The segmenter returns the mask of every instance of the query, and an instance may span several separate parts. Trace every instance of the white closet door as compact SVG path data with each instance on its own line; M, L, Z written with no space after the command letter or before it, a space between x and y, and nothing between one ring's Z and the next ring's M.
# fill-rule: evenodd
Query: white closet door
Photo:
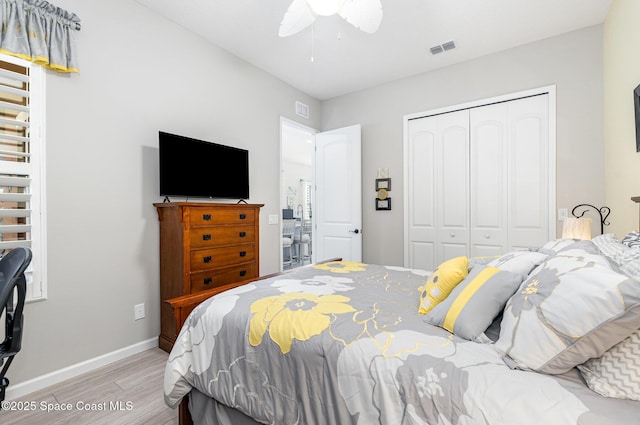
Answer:
M441 262L448 258L467 254L469 241L468 216L468 185L469 180L468 163L469 157L468 144L469 125L468 110L412 120L408 122L407 183L409 201L408 214L407 244L408 252L407 259L410 267L432 270Z
M408 122L408 137L406 166L408 203L407 220L407 252L405 257L409 267L430 270L435 269L436 259L436 222L435 217L436 183L435 176L437 129L437 121L434 117L412 120Z
M499 103L492 105L476 108L470 110L470 123L471 139L470 143L471 205L470 256L493 256L500 255L507 251L508 241L507 229L508 207L508 148L507 137L508 103Z
M509 159L509 212L508 229L510 250L542 245L548 241L550 224L549 219L549 166L549 103L548 94L508 102L508 134L510 150Z
M550 186L550 176L555 165L550 163L549 116L549 94L547 93L444 113L410 120L407 125L406 183L407 187L407 253L404 263L410 267L432 269L444 260L461 255L480 256L495 256L517 249L543 245L554 231L550 219L554 192Z
M449 258L468 255L469 247L469 109L435 116L438 123L438 142L436 146L436 221L437 231L436 260L434 266Z

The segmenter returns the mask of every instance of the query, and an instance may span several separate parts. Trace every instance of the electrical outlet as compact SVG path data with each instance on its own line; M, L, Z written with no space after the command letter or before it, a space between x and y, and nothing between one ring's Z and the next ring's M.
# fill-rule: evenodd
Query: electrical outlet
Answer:
M278 220L279 216L276 214L270 214L268 217L268 223L271 224L278 224L279 221Z
M134 306L134 320L139 320L145 317L145 307L143 302L142 304L138 304Z

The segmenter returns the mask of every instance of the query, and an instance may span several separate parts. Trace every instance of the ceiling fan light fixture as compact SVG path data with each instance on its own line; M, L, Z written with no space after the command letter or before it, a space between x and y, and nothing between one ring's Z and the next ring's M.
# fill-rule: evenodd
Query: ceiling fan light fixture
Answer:
M381 23L383 14L381 0L293 0L287 11L280 25L278 33L280 37L287 37L297 33L312 25L318 16L329 16L337 14L347 22L356 28L371 34L375 33L378 29Z
M318 15L325 16L330 16L338 13L341 9L344 4L345 0L306 0L313 12Z

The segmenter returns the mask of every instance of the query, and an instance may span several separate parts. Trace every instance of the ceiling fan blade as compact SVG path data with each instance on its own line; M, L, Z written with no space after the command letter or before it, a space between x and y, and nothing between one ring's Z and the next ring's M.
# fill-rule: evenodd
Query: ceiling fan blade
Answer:
M342 18L357 28L368 33L375 33L378 29L381 23L383 15L381 0L347 0L339 13Z
M279 37L286 37L297 33L311 25L314 21L316 16L315 16L305 0L293 0L286 13L280 25L279 32Z

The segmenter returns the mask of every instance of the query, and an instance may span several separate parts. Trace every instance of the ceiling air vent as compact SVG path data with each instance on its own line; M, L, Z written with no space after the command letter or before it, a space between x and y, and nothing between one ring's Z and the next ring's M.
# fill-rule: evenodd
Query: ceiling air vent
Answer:
M430 48L430 52L434 55L447 51L454 49L456 47L454 41L450 41L439 45L437 45Z
M443 44L442 43L442 48L446 51L454 49L456 47L454 41L450 41Z
M295 103L295 110L297 115L307 119L309 118L309 106L301 102L297 101Z

